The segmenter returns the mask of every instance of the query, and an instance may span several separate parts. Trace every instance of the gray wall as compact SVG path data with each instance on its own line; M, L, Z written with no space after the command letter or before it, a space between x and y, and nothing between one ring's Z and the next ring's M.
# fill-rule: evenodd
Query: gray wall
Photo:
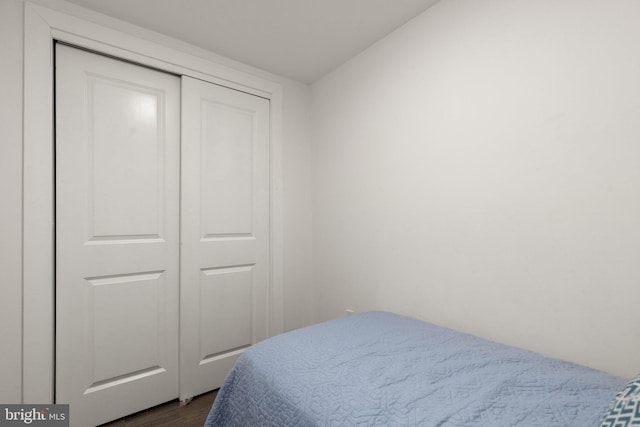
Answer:
M21 255L22 249L21 233L22 221L22 89L22 2L18 0L2 0L0 4L0 74L0 127L1 131L0 148L0 287L2 294L0 298L0 387L0 402L13 403L21 403L21 345L22 323Z
M312 97L314 186L314 283L322 319L344 315L346 310L388 309L630 377L639 370L640 324L637 319L640 284L640 57L636 54L640 32L640 2L628 0L483 0L444 0L314 84Z

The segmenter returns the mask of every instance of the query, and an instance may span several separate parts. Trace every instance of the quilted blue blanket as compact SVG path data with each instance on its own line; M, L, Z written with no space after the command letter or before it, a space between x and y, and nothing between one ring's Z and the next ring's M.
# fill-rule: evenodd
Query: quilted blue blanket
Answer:
M369 312L345 317L276 336L250 348L240 357L221 388L207 420L206 426L305 426L530 426L551 427L558 426L595 427L610 401L625 383L624 379L578 365L545 357L532 352L491 342L480 338L387 312Z

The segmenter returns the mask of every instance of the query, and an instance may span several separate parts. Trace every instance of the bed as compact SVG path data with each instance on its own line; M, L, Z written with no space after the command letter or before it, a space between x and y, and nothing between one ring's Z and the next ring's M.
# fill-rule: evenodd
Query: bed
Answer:
M238 360L222 386L207 419L206 427L262 426L521 426L599 426L640 425L640 417L637 424L616 424L617 418L607 425L602 419L610 403L628 380L582 366L542 356L536 353L496 343L410 318L387 312L368 312L341 318L293 331L268 339L246 350Z

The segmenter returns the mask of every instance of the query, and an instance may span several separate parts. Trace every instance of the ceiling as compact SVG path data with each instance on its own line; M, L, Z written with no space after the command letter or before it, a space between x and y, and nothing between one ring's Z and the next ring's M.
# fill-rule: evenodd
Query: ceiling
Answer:
M312 83L327 73L424 11L440 0L69 0L70 2L93 10L170 36L252 66L306 83Z

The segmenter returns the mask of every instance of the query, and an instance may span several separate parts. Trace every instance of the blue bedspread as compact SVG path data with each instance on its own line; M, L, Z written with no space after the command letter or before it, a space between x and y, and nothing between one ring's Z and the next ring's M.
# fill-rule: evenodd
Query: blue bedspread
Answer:
M207 420L207 426L305 426L532 426L551 427L558 426L595 427L610 401L625 383L624 379L574 364L544 357L535 353L499 344L413 319L385 312L367 312L330 321L277 336L249 348L239 359L220 390Z

